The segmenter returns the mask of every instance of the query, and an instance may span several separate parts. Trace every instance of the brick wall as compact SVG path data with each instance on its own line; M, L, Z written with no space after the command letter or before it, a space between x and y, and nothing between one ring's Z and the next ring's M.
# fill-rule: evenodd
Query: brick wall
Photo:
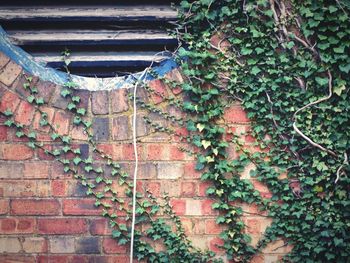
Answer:
M5 118L1 115L0 124L0 262L128 262L128 248L117 244L110 236L111 230L108 226L107 221L100 216L101 210L94 207L94 200L85 196L85 188L70 174L65 174L61 165L39 149L33 150L27 146L26 140L15 137L14 130L3 125ZM197 247L204 249L209 248L221 255L222 251L215 246L222 243L218 236L221 229L215 222L217 212L211 208L213 201L204 194L209 184L200 180L200 174L195 170L193 157L178 149L184 146L176 136L170 136L164 133L155 132L143 122L142 115L149 114L140 110L137 117L138 150L140 162L138 187L140 191L150 190L156 197L160 197L162 192L168 192L175 212L180 216L189 237ZM74 91L81 99L80 106L86 108L98 147L120 162L124 170L132 174L134 163L134 155L131 141L132 131L131 125L132 108L127 96L130 90L121 90L89 92L84 90ZM26 78L21 68L0 52L0 112L10 109L15 113L15 120L38 131L38 137L48 149L54 148L55 144L48 135L48 129L40 127L38 114L33 106L26 102L26 91L22 88ZM66 109L68 102L60 96L61 87L34 77L32 84L36 86L47 104L41 109L48 114L48 121L57 127L57 133L72 136L74 147L79 147L83 155L93 155L92 148L86 143L87 135L72 125L72 116ZM242 108L237 104L226 111L225 118L235 132L249 131L249 122ZM266 218L250 214L243 218L255 244L270 222ZM282 245L280 241L266 248L263 254L255 257L252 262L275 262L288 248L284 247L274 250ZM167 111L178 115L181 114L162 101L162 96L149 95L141 89L138 93L146 100L151 100ZM179 89L169 89L161 80L154 80L148 85L153 89L165 95L181 93ZM167 78L177 81L183 81L180 72L176 69L167 74ZM267 188L262 184L252 180L257 189L265 196L269 196ZM249 135L242 138L250 149L254 141ZM170 124L153 114L148 117L165 125ZM241 176L249 180L249 170L253 166L248 166ZM252 213L257 212L255 207L244 205L245 210ZM231 149L230 156L235 159L236 153Z

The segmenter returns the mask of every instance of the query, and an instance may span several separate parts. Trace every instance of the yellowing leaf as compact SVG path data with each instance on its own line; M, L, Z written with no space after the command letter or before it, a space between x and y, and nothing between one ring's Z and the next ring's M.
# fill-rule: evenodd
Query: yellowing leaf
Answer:
M333 91L335 91L333 92L339 96L341 96L342 91L346 90L346 88L344 84L336 87L335 87Z
M216 157L218 155L218 151L216 147L214 150L213 148L213 152Z
M211 142L210 141L202 140L201 143L205 150L206 149L211 145Z
M206 159L207 163L214 162L215 159L211 156L207 156Z
M196 126L200 133L205 127L205 125L204 125L200 123L199 122Z

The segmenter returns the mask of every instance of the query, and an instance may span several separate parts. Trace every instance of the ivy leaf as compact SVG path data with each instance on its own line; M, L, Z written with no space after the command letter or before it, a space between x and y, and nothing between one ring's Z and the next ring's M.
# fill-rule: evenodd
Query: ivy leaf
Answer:
M86 110L83 108L79 108L77 111L77 113L83 116L84 114L85 116Z
M20 138L24 136L24 133L21 131L17 131L16 134L16 136Z
M205 127L205 125L204 125L200 123L199 122L196 126L200 133Z
M33 102L35 99L36 98L32 95L30 95L27 97L27 101L30 103L34 103Z
M346 91L346 88L344 84L343 85L339 85L335 87L334 86L333 92L339 96L341 96L342 93L345 89Z
M210 141L202 140L201 143L204 148L205 149L207 149L210 145L211 147L211 142Z
M61 96L65 98L72 93L71 92L71 91L67 89L63 89L60 94L61 94Z
M76 156L73 160L73 162L76 166L77 165L82 161L81 158L77 157Z
M7 110L2 113L7 117L13 116L13 112L9 109L5 109Z
M316 77L315 79L318 84L322 86L329 84L328 83L328 78L326 78Z

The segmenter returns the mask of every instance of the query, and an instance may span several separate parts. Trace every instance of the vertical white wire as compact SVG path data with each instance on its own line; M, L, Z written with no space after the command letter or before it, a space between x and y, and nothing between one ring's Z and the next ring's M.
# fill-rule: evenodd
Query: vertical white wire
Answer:
M134 86L133 99L133 120L132 124L133 128L133 146L135 158L134 176L133 179L133 196L132 205L133 203L132 212L132 220L131 231L130 252L130 263L134 262L133 261L133 257L134 237L135 228L136 200L136 185L137 181L138 163L137 143L136 124L137 107L136 102L137 88L141 79L142 82L142 79L146 73L148 69L147 67L142 73L140 77L137 80Z

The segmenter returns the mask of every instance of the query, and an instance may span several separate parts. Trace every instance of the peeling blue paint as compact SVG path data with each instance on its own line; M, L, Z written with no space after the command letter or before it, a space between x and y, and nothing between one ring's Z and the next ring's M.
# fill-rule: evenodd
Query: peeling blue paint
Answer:
M69 78L66 73L45 66L45 64L36 62L32 56L20 48L12 44L6 33L0 25L0 51L6 55L12 60L22 67L25 71L32 75L34 75L45 81L49 81L59 85L62 85L67 82ZM154 79L153 75L148 73L142 77L142 72L137 73L122 77L106 78L99 78L85 77L74 75L70 75L72 81L77 84L77 89L98 90L107 90L131 87L135 81L141 77L143 81L149 81ZM173 57L160 62L160 66L153 67L152 70L159 76L164 76L165 74L178 66Z

